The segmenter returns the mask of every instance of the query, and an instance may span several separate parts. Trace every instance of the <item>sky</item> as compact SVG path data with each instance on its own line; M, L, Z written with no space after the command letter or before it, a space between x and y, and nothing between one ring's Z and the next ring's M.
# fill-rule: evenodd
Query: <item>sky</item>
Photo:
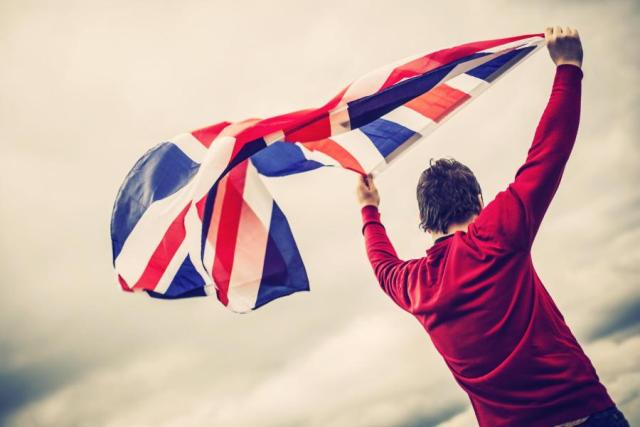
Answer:
M8 426L145 426L464 427L476 425L470 405L416 320L400 310L379 290L365 256L355 195L356 176L331 167L272 183L272 190L290 220L311 279L311 292L289 296L243 316L229 312L213 298L161 301L121 292L112 271L109 225L113 201L122 180L137 159L152 146L175 135L221 121L268 116L322 104L357 76L397 59L471 41L540 32L548 25L572 25L579 29L585 49L582 120L578 139L561 185L532 250L537 271L613 397L632 424L640 425L640 218L638 121L640 5L632 1L387 1L69 1L3 0L0 4L0 156L0 219L5 226L0 239L0 424ZM401 258L421 257L432 242L419 228L414 186L430 158L454 157L475 170L487 201L510 182L526 154L553 80L553 64L542 49L451 119L378 178L383 220Z

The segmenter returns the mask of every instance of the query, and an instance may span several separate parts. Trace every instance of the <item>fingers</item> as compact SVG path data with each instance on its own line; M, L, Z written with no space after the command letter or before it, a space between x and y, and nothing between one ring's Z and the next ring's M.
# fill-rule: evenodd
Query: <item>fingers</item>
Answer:
M370 182L372 179L372 175L370 174L361 174L359 175L361 182L366 183Z
M367 176L367 178L368 188L371 190L375 190L376 188L374 179L373 174L369 173Z
M545 39L549 42L554 42L555 40L563 35L563 31L561 27L560 26L556 26L554 27L547 27L545 31Z
M561 27L559 26L555 26L554 29L554 35L557 39L557 37L561 37L563 35L563 31Z
M579 35L577 29L567 26L563 28L559 26L553 27L546 27L544 34L547 41L556 39L562 37L575 37L579 38Z
M373 181L373 176L370 174L366 175L359 175L358 182L359 182L359 186L362 187L366 188L368 190L375 188Z

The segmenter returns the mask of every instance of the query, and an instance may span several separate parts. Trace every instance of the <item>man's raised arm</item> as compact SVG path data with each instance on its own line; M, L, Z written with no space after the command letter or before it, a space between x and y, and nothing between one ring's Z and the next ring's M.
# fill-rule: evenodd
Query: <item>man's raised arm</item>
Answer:
M501 235L515 245L527 248L531 246L545 214L556 192L576 138L580 116L582 47L578 33L573 28L547 28L545 34L550 55L557 67L550 99L539 123L525 162L519 169L512 184L484 209L477 221L478 230L489 228Z

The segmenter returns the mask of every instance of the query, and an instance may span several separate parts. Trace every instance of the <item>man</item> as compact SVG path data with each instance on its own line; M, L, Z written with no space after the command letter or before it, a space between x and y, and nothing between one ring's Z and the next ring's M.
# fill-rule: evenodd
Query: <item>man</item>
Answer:
M378 212L379 196L371 177L361 177L357 196L362 206L363 230L368 256L381 287L400 307L413 314L426 330L459 384L468 394L480 426L629 426L601 383L591 363L572 334L559 311L538 277L532 263L530 249L545 213L556 191L576 137L580 110L582 46L576 29L554 27L546 30L548 49L557 69L550 99L536 132L526 161L510 185L485 207L477 179L467 167L454 160L438 160L422 173L417 190L422 228L434 238L434 244L423 258L406 261L399 260L387 236Z

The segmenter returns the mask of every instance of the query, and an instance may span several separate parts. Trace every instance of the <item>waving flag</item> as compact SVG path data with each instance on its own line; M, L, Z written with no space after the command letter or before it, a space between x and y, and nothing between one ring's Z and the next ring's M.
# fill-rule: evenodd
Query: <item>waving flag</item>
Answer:
M280 297L309 289L308 277L287 218L263 183L262 177L282 177L326 166L339 166L362 174L381 172L412 145L432 131L453 113L543 44L544 36L537 34L471 43L399 61L359 78L320 108L299 111L262 120L252 119L235 123L225 122L178 136L153 148L140 159L127 176L116 198L111 225L114 266L122 289L131 292L144 292L153 297L168 299L215 295L226 306L235 312L247 312Z

